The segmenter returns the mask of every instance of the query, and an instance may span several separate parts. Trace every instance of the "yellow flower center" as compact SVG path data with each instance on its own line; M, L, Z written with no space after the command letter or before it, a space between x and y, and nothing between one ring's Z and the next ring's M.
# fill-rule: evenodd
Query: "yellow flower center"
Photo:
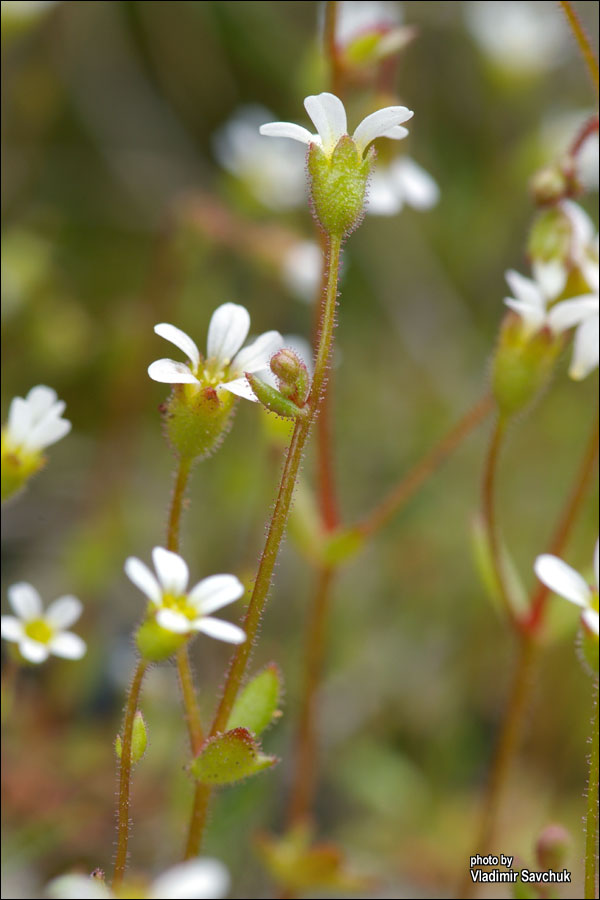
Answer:
M163 594L161 608L167 608L184 615L190 620L194 620L198 618L199 614L197 609L190 603L187 595L181 595Z
M27 622L24 628L25 634L31 639L43 644L47 644L54 635L54 631L44 619L37 619Z

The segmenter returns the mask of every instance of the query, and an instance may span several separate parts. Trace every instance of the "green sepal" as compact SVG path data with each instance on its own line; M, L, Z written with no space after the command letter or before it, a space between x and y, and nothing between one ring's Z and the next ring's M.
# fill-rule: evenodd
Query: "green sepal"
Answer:
M247 379L260 402L270 411L275 413L281 417L295 419L306 415L306 411L302 409L290 400L284 397L279 391L251 373L244 373Z
M147 746L147 731L145 722L142 713L138 710L135 715L133 724L131 748L131 762L133 766L142 759L145 753ZM115 752L118 758L121 759L122 753L122 742L121 735L117 734L115 741Z
M27 452L20 448L14 449L9 446L3 432L0 459L1 502L6 501L21 491L32 476L42 469L46 462L46 457L39 451Z
M355 142L347 135L343 135L329 157L320 146L314 143L310 145L308 157L308 170L310 178L311 195L314 212L325 232L334 237L343 238L358 226L363 216L367 183L375 156L375 150L371 146L363 159L358 151Z
M505 318L501 327L500 337L493 361L492 376L492 390L501 414L508 417L524 410L547 385L564 342L563 335L554 335L547 327L532 334L528 334L520 317L510 311Z
M241 727L257 735L261 734L271 723L274 719L281 715L278 708L282 692L282 677L279 667L274 663L270 663L243 688L236 700L227 725L227 730L234 730Z
M217 392L214 387L192 384L178 384L173 387L171 395L162 409L166 436L170 444L179 457L190 462L206 458L217 449L230 427L236 398L228 391Z
M176 652L187 640L189 636L185 634L177 634L162 628L154 618L149 618L140 625L135 637L137 648L142 658L151 662L159 662L164 661L173 656Z
M191 763L189 771L196 780L207 785L225 785L234 783L271 767L278 761L276 757L263 754L259 744L248 729L240 727L209 738L204 744L198 755Z

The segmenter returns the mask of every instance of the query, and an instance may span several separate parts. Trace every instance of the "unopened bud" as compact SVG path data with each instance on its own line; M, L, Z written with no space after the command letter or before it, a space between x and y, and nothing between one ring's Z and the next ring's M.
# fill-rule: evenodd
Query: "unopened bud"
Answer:
M271 370L277 378L280 393L298 406L302 406L308 397L309 389L309 374L306 366L296 352L289 348L283 348L271 357L270 366Z
M569 849L571 844L571 837L565 828L558 824L551 824L542 831L536 843L536 858L540 869L550 870L548 869L560 870L563 866Z
M530 181L530 189L534 200L538 205L543 206L554 203L567 196L571 193L572 186L566 174L560 165L555 164L546 167L537 172Z
M316 142L309 145L308 164L313 210L318 221L328 235L341 238L349 234L360 224L364 211L366 187L375 156L375 151L372 146L363 157L352 138L345 134L341 137L331 155L327 155Z
M138 710L135 714L132 731L131 748L131 764L134 765L141 760L144 755L147 745L147 731L145 722L142 713ZM117 734L115 741L115 751L118 759L122 759L122 742L121 735Z
M563 344L563 337L552 333L549 328L544 328L532 334L527 331L519 315L509 312L502 323L499 341L493 361L492 376L492 390L501 414L506 417L511 416L527 407L547 384Z
M269 410L284 418L294 419L306 416L306 410L299 407L291 400L284 396L275 388L263 381L255 375L251 373L244 373L254 393L260 402Z

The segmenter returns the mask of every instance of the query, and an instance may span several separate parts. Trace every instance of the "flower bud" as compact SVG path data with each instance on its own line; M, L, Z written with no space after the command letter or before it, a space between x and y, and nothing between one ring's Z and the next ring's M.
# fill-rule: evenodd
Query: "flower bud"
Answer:
M311 196L314 213L318 221L328 235L341 238L349 234L360 224L364 211L365 196L367 184L375 156L375 149L371 146L363 158L352 138L345 134L339 140L331 155L327 155L317 143L311 143L308 155L308 170L310 178Z
M284 418L288 418L295 419L306 415L306 411L300 408L292 401L283 396L278 390L260 379L255 375L251 373L245 373L246 377L259 401L269 410Z
M530 189L535 203L541 206L552 204L567 196L571 193L572 186L569 179L562 166L555 164L546 167L538 171L531 180L530 185Z
M28 451L21 447L11 447L5 439L3 432L0 456L1 493L2 502L16 495L26 484L31 477L43 468L47 458L39 451Z
M216 450L228 430L234 408L235 396L225 391L218 392L214 387L192 384L175 384L171 394L163 409L165 433L170 444L180 458L191 461L203 459Z
M142 713L138 710L135 714L132 731L131 750L131 762L133 766L142 759L145 753L147 745L147 731L145 722ZM117 734L115 741L115 753L120 760L122 756L122 742L121 735Z
M560 870L563 866L565 862L566 856L571 844L571 837L565 828L558 824L552 824L543 829L536 843L536 858L540 869L549 870L549 869Z
M178 634L162 628L152 617L142 623L137 632L135 638L137 648L143 659L152 662L160 662L168 659L189 639L187 634Z
M307 368L296 352L289 348L283 348L271 357L270 366L271 370L278 380L279 392L298 406L302 406L308 397L310 382Z
M519 412L526 408L546 385L550 377L563 344L563 336L553 334L547 327L532 334L527 332L520 317L509 312L502 323L499 341L493 361L492 374L492 390L501 414L507 417Z

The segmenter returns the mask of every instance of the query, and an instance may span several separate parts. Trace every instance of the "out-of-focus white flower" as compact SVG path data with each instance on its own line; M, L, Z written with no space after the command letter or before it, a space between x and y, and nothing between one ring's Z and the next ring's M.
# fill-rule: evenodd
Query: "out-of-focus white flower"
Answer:
M29 20L41 16L59 4L60 0L2 0L0 9L2 18L20 20Z
M394 215L401 211L405 203L417 210L425 210L434 206L439 200L439 189L434 179L422 168L408 156L394 158L388 165L378 165L370 178L366 210L369 215Z
M515 297L506 297L504 303L521 317L525 334L530 335L547 326L554 334L559 334L573 327L576 328L572 361L569 371L570 376L576 380L582 380L598 365L599 353L599 306L598 295L591 294L572 298L555 304L549 307L549 300L539 283L523 276L510 269L505 275Z
M283 280L292 293L305 302L312 303L317 295L321 281L324 262L322 250L316 242L307 240L294 243L284 255L282 261L282 268Z
M550 309L548 316L548 322L553 331L560 332L576 326L572 359L568 374L575 380L582 380L594 370L599 364L599 299L598 294L590 294L560 302Z
M52 388L42 385L38 385L30 390L26 398L16 397L11 402L7 424L3 430L2 440L4 449L8 452L36 453L58 441L71 430L71 423L61 417L66 407L65 401L58 400L56 392Z
M336 31L336 43L342 46L346 46L358 38L374 33L385 34L402 23L403 16L400 4L391 0L341 0L337 6Z
M216 134L213 142L216 156L223 167L244 182L249 191L263 204L275 210L289 209L304 204L306 200L306 181L303 168L305 154L301 147L294 147L293 151L285 139L266 141L259 133L259 126L272 116L269 110L259 106L245 106L240 108Z
M304 106L318 133L314 135L302 126L287 122L273 122L260 126L260 133L270 137L285 137L308 145L313 144L320 146L326 156L331 156L340 139L348 133L346 112L342 101L336 96L327 92L309 96L304 100ZM408 130L401 125L412 117L414 112L403 106L391 106L379 110L367 116L357 127L351 136L361 157L369 145L378 137L385 137L398 140L408 136Z
M583 609L581 616L583 622L587 629L598 636L599 632L599 617L598 604L600 580L599 569L599 546L597 542L595 549L594 557L595 587L590 587L582 576L558 557L548 554L538 556L534 565L535 573L540 580L554 592Z
M236 644L245 642L246 637L244 631L232 623L213 618L210 614L240 598L244 592L244 587L235 576L228 574L215 575L204 579L188 592L189 571L185 561L177 554L156 546L152 554L156 577L140 559L131 556L126 560L125 571L132 582L148 597L158 625L168 631L178 634L188 634L194 632L202 632L216 639Z
M569 200L562 200L555 209L563 216L562 222L570 228L567 249L558 258L547 260L538 259L534 254L532 261L532 269L536 280L541 286L545 294L551 299L557 298L565 288L569 274L572 269L578 269L592 292L597 293L599 288L598 249L598 234L592 221L585 211L577 204Z
M599 186L599 134L597 130L591 133L583 142L579 148L575 158L575 172L577 181L585 190L592 191L597 191Z
M473 0L465 5L466 24L470 32L483 51L498 67L519 75L533 75L551 69L562 62L568 48L568 31L553 3L527 0L504 0L498 3L487 0Z
M135 896L149 900L214 900L219 900L225 896L229 889L230 879L226 867L218 860L207 858L185 862L168 870L157 878L144 893L140 893L137 887ZM102 882L96 879L82 875L66 875L55 879L47 886L48 896L54 900L112 900L117 897L134 896L127 892L127 882L124 886L124 891L116 894Z
M209 324L206 359L202 357L196 344L189 336L175 326L165 323L157 324L154 329L157 334L175 345L187 355L189 362L185 364L168 359L157 360L148 367L148 375L157 382L172 384L195 384L214 388L217 394L224 390L252 401L257 401L244 374L249 372L261 377L268 371L270 357L282 346L282 336L276 331L270 331L261 335L248 346L240 350L248 334L250 323L249 313L243 306L227 302L216 309Z
M8 600L16 616L1 616L1 635L5 640L17 643L22 657L31 663L39 664L45 661L50 654L69 659L77 660L83 657L86 651L86 644L79 636L67 630L81 616L82 606L79 600L73 596L67 595L56 600L44 611L39 593L32 585L22 582L12 585L8 590Z

